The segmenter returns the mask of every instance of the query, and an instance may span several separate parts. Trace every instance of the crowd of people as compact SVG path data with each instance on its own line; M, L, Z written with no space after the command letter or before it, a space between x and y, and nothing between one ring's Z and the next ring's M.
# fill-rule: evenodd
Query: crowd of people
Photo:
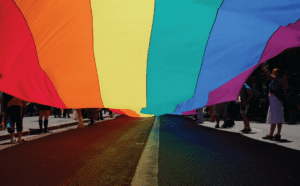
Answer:
M283 77L278 68L274 68L270 74L263 63L262 68L267 77L271 80L269 87L268 99L269 105L266 115L266 123L270 125L270 133L263 137L263 139L271 139L280 140L281 136L281 131L282 125L285 121L284 107L288 107L290 115L289 119L293 122L296 120L297 100L289 94L285 93L289 89L288 85L286 72ZM0 118L5 124L10 122L10 127L6 128L11 135L11 141L15 142L14 133L16 127L19 142L23 142L25 141L22 137L22 121L24 116L34 116L37 109L38 110L39 120L39 133L48 133L48 122L51 111L53 112L54 117L61 117L61 116L70 118L71 109L63 109L63 113L61 108L52 108L49 106L33 103L29 103L5 93L2 93L2 109L1 113L6 113ZM236 102L240 107L239 112L243 120L244 127L240 132L247 133L251 132L250 123L248 117L249 103L253 98L253 93L251 88L245 83L244 83L240 90L238 98ZM225 121L221 127L225 128L234 126L234 118L228 119L228 112L229 102L224 102L215 105L211 105L206 108L208 108L211 122L216 122L215 128L219 128L221 118ZM73 115L76 115L76 120L78 120L78 128L84 128L83 118L89 118L91 122L89 125L93 125L95 120L103 120L102 111L106 112L106 111L110 112L110 117L113 117L113 112L104 108L100 109L94 108L81 109L77 108L73 110ZM203 124L203 108L199 108L197 111L198 124ZM267 101L260 98L259 107L262 108L266 105ZM265 112L263 110L257 110L257 112ZM274 135L276 127L278 132Z
M67 109L53 108L49 106L40 104L26 102L18 98L11 95L4 93L0 93L2 94L1 105L1 109L0 125L10 133L11 142L16 142L15 135L15 129L17 132L18 142L25 142L26 140L22 138L23 124L23 116L34 116L35 106L38 111L39 119L38 121L39 125L38 133L49 133L48 126L48 122L51 111L53 112L55 118L58 117L60 118L62 113L64 118L66 117L70 118L70 116L72 109ZM83 118L90 118L90 125L94 124L95 120L104 120L102 112L104 110L104 114L109 111L109 115L112 119L114 115L112 111L106 108L92 108L80 109L78 108L73 110L74 120L78 120L78 124L77 128L84 128ZM33 107L28 107L28 105L33 105Z
M287 101L289 96L285 91L289 89L286 72L283 77L279 68L274 68L270 74L263 63L261 66L267 78L269 78L271 81L269 85L269 91L268 95L269 101L269 105L267 113L266 123L270 125L270 133L262 137L263 139L280 140L281 138L281 134L282 124L285 123L284 105L289 106ZM244 127L241 131L243 133L250 133L251 129L248 117L249 102L253 98L253 94L251 88L245 83L240 90L239 95L237 101L240 105L240 113L243 119ZM215 128L219 128L220 117L222 116L224 120L223 128L232 127L232 120L230 123L228 120L228 102L225 102L209 106L210 122L216 122ZM203 124L203 108L199 108L197 111L197 124ZM294 121L296 117L295 106L293 106L292 111L290 118ZM276 127L277 127L277 132L274 136L274 134ZM296 100L293 101L296 103Z

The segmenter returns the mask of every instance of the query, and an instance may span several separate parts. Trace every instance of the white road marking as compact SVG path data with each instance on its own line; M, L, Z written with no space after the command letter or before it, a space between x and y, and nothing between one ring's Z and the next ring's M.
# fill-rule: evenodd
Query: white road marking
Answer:
M158 168L159 138L159 128L160 122L159 117L156 117L150 134L144 150L137 166L137 168L135 174L131 183L132 186L142 186L149 185L154 186L158 185Z

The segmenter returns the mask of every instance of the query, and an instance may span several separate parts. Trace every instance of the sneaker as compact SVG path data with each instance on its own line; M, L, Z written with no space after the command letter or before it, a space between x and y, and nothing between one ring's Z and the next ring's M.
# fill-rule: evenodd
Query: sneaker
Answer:
M280 141L281 139L281 135L274 135L274 137L273 137L275 141Z
M15 143L16 141L15 137L11 139L11 143Z
M262 137L262 139L268 139L273 140L273 136L269 135L264 136L266 137Z
M217 124L216 123L215 128L219 128L219 125Z

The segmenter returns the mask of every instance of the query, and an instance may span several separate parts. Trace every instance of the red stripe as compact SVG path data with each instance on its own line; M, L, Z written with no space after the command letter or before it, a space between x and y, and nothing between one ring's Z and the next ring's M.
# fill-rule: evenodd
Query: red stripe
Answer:
M6 0L1 2L0 9L1 14L0 19L0 39L1 43L0 48L0 72L1 76L0 81L0 90L24 100L64 108L66 107L58 95L52 83L48 77L40 67L39 64L36 50L33 38L26 22L23 16L13 1L9 0Z

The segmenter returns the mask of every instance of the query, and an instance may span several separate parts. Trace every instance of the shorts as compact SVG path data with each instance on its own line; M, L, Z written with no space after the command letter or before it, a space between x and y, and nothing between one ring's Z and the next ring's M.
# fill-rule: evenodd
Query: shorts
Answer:
M21 106L15 105L8 107L7 112L8 116L10 117L11 125L11 129L12 129L14 130L9 130L9 133L14 133L15 124L16 124L17 132L19 132L23 131L22 119L21 112Z
M241 114L245 114L246 115L249 108L249 104L246 106L245 106L242 104L241 103L240 112Z
M228 104L228 102L224 102L222 103L216 104L214 107L214 115L217 116L217 117L222 115L223 116L227 116L228 114L227 110Z

